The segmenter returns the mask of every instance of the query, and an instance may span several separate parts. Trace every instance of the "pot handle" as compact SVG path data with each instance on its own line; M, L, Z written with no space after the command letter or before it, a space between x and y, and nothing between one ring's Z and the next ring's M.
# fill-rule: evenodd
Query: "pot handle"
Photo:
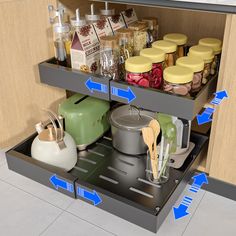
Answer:
M130 105L130 110L132 110L134 108L138 113L139 119L141 119L140 110L139 108L133 105Z

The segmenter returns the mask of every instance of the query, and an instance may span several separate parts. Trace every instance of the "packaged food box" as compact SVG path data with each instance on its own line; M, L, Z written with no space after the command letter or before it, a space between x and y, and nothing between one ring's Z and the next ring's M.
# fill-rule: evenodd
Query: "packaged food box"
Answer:
M122 28L126 28L126 26L123 18L121 14L119 15L109 16L108 19L112 29L113 33L114 35L116 31Z
M98 39L100 40L101 37L105 36L109 36L113 35L113 32L110 24L108 19L104 17L95 23L93 23L93 24L95 31L97 34Z
M126 10L122 12L121 13L122 17L123 16L126 26L127 27L131 24L139 20L138 19L138 18L134 9L132 8Z

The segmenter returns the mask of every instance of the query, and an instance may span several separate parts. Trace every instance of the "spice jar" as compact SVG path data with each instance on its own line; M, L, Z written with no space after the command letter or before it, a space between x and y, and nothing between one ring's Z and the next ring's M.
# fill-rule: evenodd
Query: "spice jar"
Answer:
M165 67L167 67L175 65L176 57L177 44L174 43L169 41L161 40L159 40L155 42L152 44L153 49L154 48L163 50L166 54L165 61Z
M100 12L101 16L104 17L108 17L116 15L115 14L115 9L109 9L109 4L106 0L105 5L105 9L101 9Z
M130 58L126 60L125 64L126 74L126 80L129 84L142 86L145 87L149 87L149 83L151 76L152 65L152 61L150 59L140 56L136 56L134 57L130 57Z
M166 68L164 71L164 81L163 90L167 92L170 92L176 94L185 96L188 95L191 90L191 86L193 78L193 73L191 69L185 67L179 66L173 66Z
M144 49L140 52L140 56L142 56L148 58L152 61L152 69L151 76L149 82L149 86L152 88L158 89L162 87L163 77L164 63L165 57L165 53L163 50L159 49L151 48L146 48L148 49Z
M216 74L219 70L221 56L222 46L222 41L218 39L214 38L204 38L199 40L199 45L211 47L213 49L214 53L214 58L211 69L211 73L212 75Z
M121 29L117 30L116 35L119 39L119 51L120 55L119 68L119 78L122 80L124 80L125 76L125 62L128 58L133 56L134 52L134 41L133 36L134 34L132 30L125 28L123 29Z
M191 47L189 50L188 56L192 57L196 57L201 58L204 62L204 67L202 83L205 84L207 83L208 79L207 77L209 76L211 71L211 67L214 56L213 50L209 47L205 46L198 45Z
M176 43L177 45L177 58L179 58L185 56L186 46L187 41L188 39L186 35L178 33L173 33L169 34L166 34L163 38L164 40Z
M159 30L158 19L154 17L146 17L141 20L148 23L148 31L150 32L152 39L150 39L151 43L152 43L158 40L159 32Z
M99 16L101 15L96 15L94 9L94 4L91 4L91 10L90 14L86 14L85 17L88 24L98 23L96 22L99 21L101 17Z
M118 77L118 70L119 56L119 52L118 37L114 36L104 36L100 38L100 57L101 75L111 78L117 81Z
M138 22L133 23L129 25L129 29L133 30L134 32L134 54L135 56L139 56L141 50L145 48L146 48L147 42L147 26L148 26L146 22L142 22L138 21Z
M186 56L186 57L179 58L176 62L177 67L178 66L182 66L188 68L192 70L194 74L193 78L191 94L194 95L195 93L200 91L202 83L203 72L204 66L204 62L202 59L195 57L190 57Z

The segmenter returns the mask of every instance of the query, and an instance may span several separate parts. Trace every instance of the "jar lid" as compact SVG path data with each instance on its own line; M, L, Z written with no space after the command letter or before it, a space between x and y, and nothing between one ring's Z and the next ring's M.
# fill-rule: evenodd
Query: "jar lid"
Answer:
M155 17L146 17L142 19L142 21L150 23L149 24L149 26L152 25L154 27L158 25L158 19Z
M159 40L155 42L152 45L153 48L161 49L166 53L171 53L176 52L177 48L177 44L169 41L161 40Z
M118 29L116 32L116 35L120 38L128 38L133 37L133 30L126 28L120 28L122 29Z
M222 49L222 41L216 38L204 38L199 40L199 45L211 47L213 50L215 54L216 55L221 53Z
M194 73L202 71L204 68L204 61L201 59L196 57L192 57L184 56L186 57L182 57L178 59L177 58L176 65L178 66L187 67L185 68L190 68Z
M117 48L118 46L118 37L116 36L102 36L100 39L100 46L112 48Z
M170 67L169 67L164 70L164 75L163 73L164 79L165 81L176 84L184 84L192 81L193 79L193 71L190 69L185 67L179 66L172 66Z
M136 22L135 22L129 25L128 28L135 31L140 31L146 28L148 28L148 22L138 21Z
M140 56L141 56L151 59L153 63L157 63L162 62L165 60L165 52L163 50L154 48L147 48L140 51Z
M212 61L214 57L214 53L212 48L205 46L200 45L196 45L196 46L191 47L189 50L188 56L195 57L199 57L204 60L205 63L209 63L212 62Z
M126 60L125 63L125 67L126 71L136 73L142 73L146 72L151 71L152 67L152 61L149 59L145 57L141 56L134 56L136 57L131 57Z
M74 27L81 27L87 24L86 20L84 19L86 18L80 18L79 20L75 17L74 17L70 19L71 25Z
M175 33L169 33L171 34L166 34L163 38L164 40L173 42L177 44L178 46L185 45L187 42L188 38L185 34Z
M53 29L55 33L66 33L70 32L70 25L66 23L60 24L61 23L56 23L53 25Z
M106 16L111 16L115 15L115 9L101 9L100 11L101 15Z

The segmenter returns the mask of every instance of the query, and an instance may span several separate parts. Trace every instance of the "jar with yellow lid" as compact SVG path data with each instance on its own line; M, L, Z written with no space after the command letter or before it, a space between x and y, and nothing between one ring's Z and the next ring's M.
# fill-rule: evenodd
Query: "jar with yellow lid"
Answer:
M119 50L118 37L114 36L104 36L100 38L100 63L101 75L111 78L114 80L118 80L119 76L118 74L119 54Z
M190 69L185 67L179 66L172 66L170 67L169 67L164 70L164 82L163 89L164 91L180 95L187 96L191 90L191 86L193 78L193 71Z
M142 86L143 87L150 87L150 82L152 66L152 61L148 58L141 56L137 56L133 57L128 58L125 63L126 75L126 80L129 84Z
M152 44L153 49L154 48L163 50L166 54L165 59L165 67L167 67L175 65L176 57L177 44L169 41L161 40L159 40L155 42Z
M179 58L185 56L186 46L188 38L185 34L175 33L169 33L171 34L166 34L163 38L164 40L176 43L177 45L177 58Z
M149 85L151 88L159 89L162 87L163 83L163 74L165 57L165 53L163 50L159 49L151 48L146 48L148 49L144 49L140 52L140 56L142 56L148 58L152 61L152 67L151 76L149 82L150 82Z
M220 62L221 58L222 46L222 41L216 38L204 38L199 40L199 45L211 47L213 49L214 53L214 58L211 69L211 73L212 75L216 74L219 70Z
M177 60L176 63L177 66L180 66L188 68L192 70L194 74L192 84L191 95L195 95L196 93L200 91L202 83L203 72L204 66L204 62L202 59L195 57L191 57L185 56L187 57L182 57Z
M199 45L198 45L191 47L189 50L188 56L193 57L201 58L204 62L204 67L202 83L205 84L206 84L209 79L210 78L208 78L211 72L211 66L214 58L214 54L212 49L210 47Z

